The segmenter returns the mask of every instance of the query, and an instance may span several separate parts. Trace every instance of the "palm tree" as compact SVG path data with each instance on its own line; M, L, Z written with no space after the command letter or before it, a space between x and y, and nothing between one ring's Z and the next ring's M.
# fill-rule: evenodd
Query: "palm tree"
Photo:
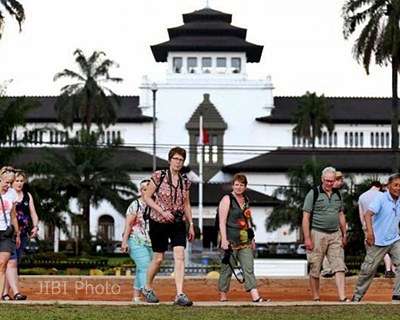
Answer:
M25 14L24 9L21 3L16 0L0 0L0 39L2 36L2 32L4 28L5 20L2 12L1 7L4 7L7 12L16 19L19 25L19 26L21 32L21 27L23 22L25 18Z
M82 213L83 226L83 235L86 244L91 240L90 227L90 210L91 206L97 207L101 201L106 200L119 212L123 213L136 194L136 186L132 183L128 172L132 172L135 169L133 165L119 164L115 164L113 153L115 151L112 146L100 148L96 144L99 134L91 134L86 132L81 135L79 141L72 139L69 145L61 151L49 148L43 160L34 167L34 173L41 173L46 175L46 178L52 181L53 189L58 191L65 199L76 199Z
M367 74L369 74L369 68L373 53L375 56L375 63L380 66L391 65L392 75L392 110L391 133L392 134L391 147L394 153L393 171L396 172L399 166L398 159L399 140L398 127L399 116L398 105L398 75L400 64L400 0L346 0L343 9L343 16L344 20L343 31L346 40L356 31L357 27L362 28L353 48L353 53L356 60L362 64Z
M6 142L11 140L13 131L16 127L25 125L26 116L28 112L38 107L38 101L36 100L24 97L8 97L4 96L5 89L2 87L0 87L0 158L3 163L4 164L9 161L12 156L20 149L15 145L9 147L5 147Z
M74 120L79 120L83 129L89 132L93 123L96 123L101 131L103 126L107 127L111 124L114 124L117 119L116 109L120 106L120 99L112 90L104 86L103 83L110 82L121 82L122 78L111 77L109 72L110 68L118 65L113 61L105 58L105 52L94 51L88 59L81 50L79 48L74 52L75 60L79 68L79 72L65 69L54 76L54 82L63 77L75 81L71 84L67 84L61 88L61 94L56 101L55 106L60 121L64 127L73 127Z
M315 185L315 181L319 180L322 169L326 166L324 163L313 160L307 160L301 167L292 169L288 172L289 182L289 187L280 187L274 192L274 196L282 200L278 206L274 207L273 211L266 221L266 230L275 230L285 224L289 224L292 231L298 228L301 224L303 203L306 195Z
M32 177L34 178L29 182L28 189L35 201L35 206L40 219L43 223L62 229L66 234L70 233L63 218L63 212L72 214L69 208L69 200L63 194L53 179L49 179L45 176L41 175Z
M298 108L294 114L294 120L295 126L293 130L296 135L310 141L311 139L312 147L315 150L315 142L316 138L321 136L323 128L326 127L330 133L334 130L334 125L329 115L324 95L319 96L315 93L311 93L307 91L300 99Z

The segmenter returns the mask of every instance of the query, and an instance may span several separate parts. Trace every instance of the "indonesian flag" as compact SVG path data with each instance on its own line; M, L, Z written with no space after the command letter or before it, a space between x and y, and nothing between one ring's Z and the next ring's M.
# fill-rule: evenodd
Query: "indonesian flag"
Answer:
M199 124L199 144L201 145L205 145L209 144L209 136L208 131L207 129L203 127L203 117L204 116L200 115Z

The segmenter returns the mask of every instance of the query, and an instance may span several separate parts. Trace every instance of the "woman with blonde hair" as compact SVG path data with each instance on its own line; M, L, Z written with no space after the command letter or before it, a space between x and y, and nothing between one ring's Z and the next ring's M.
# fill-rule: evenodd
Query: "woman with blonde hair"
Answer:
M4 167L0 169L0 288L1 292L4 290L5 276L8 260L9 261L11 253L15 251L16 247L19 247L20 243L18 224L15 207L17 199L17 194L11 187L15 177L15 170L11 167Z
M146 276L149 265L152 259L153 253L151 246L151 242L148 231L148 210L146 204L143 199L143 195L146 191L150 180L144 180L140 182L140 197L131 203L126 212L126 216L125 225L121 247L121 252L129 252L131 259L135 262L136 272L133 288L134 292L133 297L133 302L141 302L140 298L146 282Z
M26 300L27 296L20 293L18 282L18 266L30 239L36 237L38 232L38 218L32 196L29 192L26 191L25 184L27 181L27 176L23 170L15 170L15 179L12 186L17 195L16 212L19 228L21 245L12 253L8 262L6 272L6 283L2 295L2 300ZM13 299L9 294L9 288L11 288L13 293Z

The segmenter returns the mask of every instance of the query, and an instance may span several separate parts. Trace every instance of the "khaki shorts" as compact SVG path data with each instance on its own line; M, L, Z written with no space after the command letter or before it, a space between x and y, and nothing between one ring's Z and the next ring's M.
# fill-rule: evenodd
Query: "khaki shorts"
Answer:
M307 253L307 258L309 265L310 270L309 275L315 278L319 278L324 257L326 256L330 265L331 269L333 273L340 272L346 272L346 267L344 261L344 252L342 246L341 232L339 231L332 233L327 233L315 230L311 230L311 238L313 242L314 247L312 251Z

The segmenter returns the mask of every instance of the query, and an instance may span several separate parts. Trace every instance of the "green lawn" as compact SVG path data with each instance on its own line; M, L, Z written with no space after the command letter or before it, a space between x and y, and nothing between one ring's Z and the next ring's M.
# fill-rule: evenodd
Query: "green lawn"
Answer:
M400 319L400 305L355 305L333 306L315 306L253 307L195 307L187 308L168 306L80 306L58 305L49 306L47 305L32 305L0 304L0 319L15 320L25 319L34 320L45 320L49 319L54 320L100 320L112 320L116 319L131 320L135 319L152 320L196 319L213 320L236 320L255 319L259 320L266 319L298 320L321 319L377 320L384 319Z

